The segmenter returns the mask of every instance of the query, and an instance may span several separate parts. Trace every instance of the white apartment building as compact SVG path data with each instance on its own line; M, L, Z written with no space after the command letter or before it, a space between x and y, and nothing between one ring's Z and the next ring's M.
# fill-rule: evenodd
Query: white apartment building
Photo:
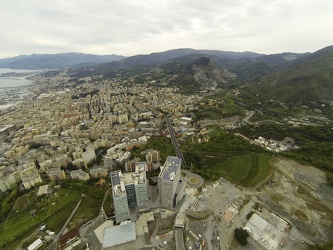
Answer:
M181 159L172 156L168 156L168 157L164 164L161 168L161 171L158 177L158 186L159 192L161 199L161 206L170 209L174 209L185 193L186 183L185 179L181 176L180 172L181 168Z

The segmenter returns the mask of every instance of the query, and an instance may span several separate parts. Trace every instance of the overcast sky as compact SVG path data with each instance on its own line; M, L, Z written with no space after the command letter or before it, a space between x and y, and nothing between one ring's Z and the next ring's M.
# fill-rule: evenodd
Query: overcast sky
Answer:
M127 56L157 52L178 48L211 49L235 51L250 51L269 54L287 51L296 52L311 52L333 44L333 0L327 0L153 0L10 0L1 2L0 13L0 58L12 57L20 54L78 52L96 54L115 54Z

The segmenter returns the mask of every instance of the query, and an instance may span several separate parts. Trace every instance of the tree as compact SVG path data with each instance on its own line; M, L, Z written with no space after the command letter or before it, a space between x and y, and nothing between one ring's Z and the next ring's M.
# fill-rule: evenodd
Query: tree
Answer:
M237 241L241 244L245 246L247 243L247 239L249 235L249 233L245 230L241 228L237 228L233 231L235 232L235 237Z

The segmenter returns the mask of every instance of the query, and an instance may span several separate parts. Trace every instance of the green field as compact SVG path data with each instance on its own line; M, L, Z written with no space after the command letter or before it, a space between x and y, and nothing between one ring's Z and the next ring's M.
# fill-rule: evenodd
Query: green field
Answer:
M86 186L84 193L85 196L82 198L82 202L80 206L74 216L70 222L68 226L70 230L71 229L76 228L81 226L86 222L93 219L98 216L99 212L101 208L102 202L105 192L105 190L96 186Z
M16 249L17 246L20 245L21 241L29 238L33 232L38 232L39 226L42 222L46 222L48 229L55 232L59 231L62 226L80 198L80 193L74 190L68 189L61 189L53 191L55 192L43 198L37 198L35 192L32 191L26 195L18 198L15 206L11 212L3 228L0 232L0 249L7 247L11 249ZM30 211L35 209L37 209L37 215L30 217Z
M247 187L253 187L264 180L270 175L271 167L268 162L271 154L264 150L260 147L250 143L239 136L221 129L217 127L213 127L209 133L209 142L193 143L190 138L183 147L183 154L189 166L190 170L200 175L207 181L216 181L222 176L240 185Z
M253 187L265 179L269 174L271 170L271 166L268 162L270 156L264 153L252 153L245 155L239 156L227 157L215 155L216 156L211 155L208 157L203 157L203 162L206 166L210 166L208 172L214 175L219 176L223 176L231 181L246 187Z
M111 210L111 207L113 203L112 190L110 190L107 195L105 200L103 208L105 212L107 215L108 217Z

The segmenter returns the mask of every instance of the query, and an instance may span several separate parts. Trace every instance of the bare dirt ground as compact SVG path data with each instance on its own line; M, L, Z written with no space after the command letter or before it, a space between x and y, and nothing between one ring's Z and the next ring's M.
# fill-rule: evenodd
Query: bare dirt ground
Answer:
M264 209L275 214L290 224L290 228L283 246L280 246L276 249L306 249L306 244L322 243L330 241L333 237L333 190L326 186L326 182L325 173L318 169L289 160L277 157L271 160L273 168L272 174L262 186L255 190L247 189L237 186L222 178L218 181L204 186L201 193L196 194L196 199L190 207L190 209L197 212L200 211L212 210L214 213L207 218L200 220L188 217L188 229L191 229L194 233L203 235L207 243L203 249L267 249L263 246L259 245L249 237L249 244L244 248L233 240L234 236L234 229L238 227L243 227L247 221L247 215L252 211L258 212ZM195 239L185 231L188 242L195 242Z
M274 186L269 186L263 187L261 191L262 195L258 199L265 204L273 211L280 215L290 222L299 232L304 237L303 240L309 243L327 242L333 238L333 190L327 187L325 173L311 166L304 165L281 158L272 159L272 163L276 170L275 174L273 175L272 180L276 182Z

